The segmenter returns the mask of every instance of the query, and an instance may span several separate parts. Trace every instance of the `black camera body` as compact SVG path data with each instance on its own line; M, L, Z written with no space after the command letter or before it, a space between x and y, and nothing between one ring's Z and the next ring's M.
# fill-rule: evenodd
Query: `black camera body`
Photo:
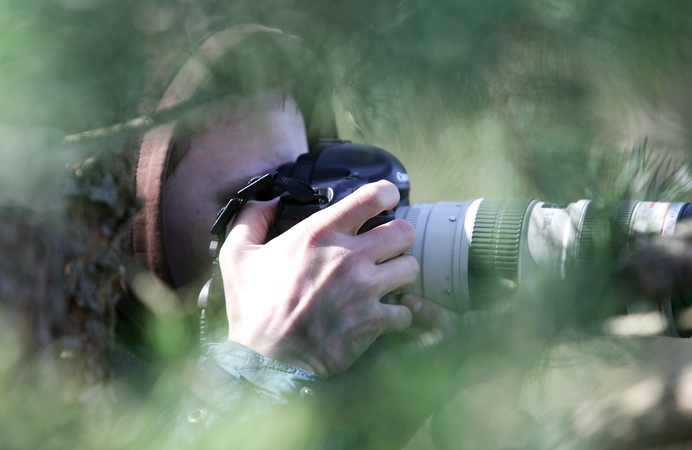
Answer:
M387 180L396 185L400 193L400 200L396 207L409 205L410 184L408 174L402 163L394 156L380 148L353 143L347 140L333 139L322 139L317 147L312 152L301 155L296 162L284 164L277 169L281 176L299 179L307 183L326 199L305 203L286 193L280 198L279 211L275 226L277 233L282 233L310 215L339 201L363 185L381 180ZM361 228L361 232L393 219L394 215L393 211L386 211L370 220Z

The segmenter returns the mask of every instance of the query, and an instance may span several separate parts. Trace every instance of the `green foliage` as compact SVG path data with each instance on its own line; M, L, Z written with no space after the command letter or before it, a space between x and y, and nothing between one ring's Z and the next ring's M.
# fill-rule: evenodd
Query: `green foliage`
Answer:
M131 165L131 148L121 143L145 128L180 116L192 107L227 94L243 95L275 86L289 86L307 113L317 117L334 107L341 136L391 149L410 170L414 202L498 196L535 197L560 203L581 198L689 201L692 184L688 160L691 134L692 2L633 0L330 0L166 0L0 0L0 202L28 205L41 213L49 211L57 229L74 227L75 210L62 217L64 195L102 204L89 222L77 225L123 227L134 204L122 184ZM493 312L466 316L450 360L464 359L460 372L441 364L412 382L416 366L388 360L375 373L392 384L373 389L389 390L392 411L367 402L346 404L375 430L389 426L383 436L405 443L416 428L404 430L426 397L447 396L450 400L438 416L423 425L406 448L479 448L594 448L596 441L627 446L595 425L617 423L624 435L638 427L614 419L631 416L656 425L627 402L627 388L649 378L663 380L692 356L684 343L581 336L570 329L601 329L602 320L635 294L611 283L618 263L606 258L602 265L565 288L544 279L527 288L520 299L500 301ZM121 385L76 386L65 354L52 348L30 364L17 355L18 344L9 330L17 325L11 308L0 308L0 448L100 448L106 441L126 445L157 416L143 409L144 399ZM151 116L162 91L179 68L212 33L247 22L280 29L287 35L249 42L213 69L215 75L190 105ZM180 311L162 311L151 305L155 318L148 329L149 344L172 366L150 395L167 403L181 387L175 380L196 337ZM324 433L322 421L301 408L266 418L283 432L257 436L255 425L233 425L209 439L209 448L221 448L230 441L265 448L303 446L310 431L316 440ZM64 178L64 167L83 160L100 168L96 178ZM433 351L436 335L424 334L404 345L402 352ZM72 145L60 144L65 135L121 124ZM118 254L106 251L103 264L116 271ZM105 169L89 157L107 154L113 159ZM144 285L154 305L163 294ZM440 378L455 388L452 394L440 389ZM401 395L413 383L418 389Z

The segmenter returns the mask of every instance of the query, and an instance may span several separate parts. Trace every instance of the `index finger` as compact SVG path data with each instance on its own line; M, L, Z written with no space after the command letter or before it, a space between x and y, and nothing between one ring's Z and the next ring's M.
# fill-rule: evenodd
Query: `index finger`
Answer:
M323 222L320 224L340 232L355 235L363 224L369 219L387 210L394 208L399 201L400 195L395 185L385 179L374 183L367 184L359 188L345 198L317 214L313 215L310 219Z
M231 246L246 245L259 245L265 242L267 235L275 220L278 198L266 202L250 201L239 211L234 220L230 231L225 242L232 242Z

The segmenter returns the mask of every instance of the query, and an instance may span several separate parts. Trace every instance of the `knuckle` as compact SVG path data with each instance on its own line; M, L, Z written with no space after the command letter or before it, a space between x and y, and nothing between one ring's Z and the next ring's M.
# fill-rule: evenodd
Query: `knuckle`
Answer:
M361 282L363 277L358 269L357 261L352 252L345 248L340 246L333 246L323 252L321 272L331 280L342 280L348 283L352 283L357 286Z
M410 245L412 245L415 239L416 234L415 229L412 224L408 221L403 219L396 219L392 222L392 226L396 227L396 229L402 240Z
M414 257L410 256L401 256L400 258L398 280L403 285L399 287L411 286L415 282L419 275L420 271L420 267L417 261Z
M400 195L395 185L385 180L374 183L370 183L359 188L355 193L359 194L358 198L360 206L365 206L375 208L375 207L379 210L384 210L392 208L399 200Z
M371 272L367 270L363 267L359 265L351 267L350 274L351 281L355 287L356 286L360 287L365 292L368 297L372 295L374 289L372 277Z
M359 205L364 206L368 206L380 203L379 198L381 197L380 192L374 184L368 184L361 187L354 192L358 201Z
M301 240L308 245L313 245L317 244L323 240L326 233L325 228L321 226L320 222L316 220L309 220L307 219L302 222L302 231L303 229L304 233ZM300 231L301 228L296 228L296 233Z
M420 272L420 267L419 262L412 256L408 255L401 257L404 258L408 265L408 270L411 275L412 283L417 278Z
M350 264L346 277L347 283L354 298L359 298L361 308L369 309L371 301L378 301L385 292L382 288L382 281L377 278L373 273L373 271L364 265L356 264Z
M383 308L374 308L371 312L368 319L368 326L370 333L372 337L371 341L374 341L378 337L386 332L386 325L387 321L386 318L386 314Z
M390 332L398 332L403 330L411 324L412 320L412 315L406 308L392 307L391 308L387 308L382 322L381 333Z
M330 221L323 221L325 214L329 213L329 209L317 212L300 223L299 226L294 227L296 233L301 233L300 240L308 246L322 246L328 244L331 238L333 229L329 225Z

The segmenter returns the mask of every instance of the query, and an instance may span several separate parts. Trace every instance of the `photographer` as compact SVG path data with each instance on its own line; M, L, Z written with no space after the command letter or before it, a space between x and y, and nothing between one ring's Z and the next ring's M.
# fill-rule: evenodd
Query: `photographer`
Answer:
M258 420L266 430L266 409L311 397L338 410L339 392L348 397L351 388L372 392L362 383L372 379L359 374L326 384L322 381L349 369L380 335L404 331L415 319L428 329L450 318L442 309L411 295L385 304L379 300L412 284L418 275L418 262L405 254L414 241L414 229L408 221L394 220L361 234L356 233L366 220L396 206L400 195L393 184L382 181L362 187L336 205L314 214L285 233L265 243L272 230L277 201L249 202L237 215L219 255L228 324L228 341L206 345L192 384L193 400L182 414L176 433L176 441L198 444L201 430L217 429L223 420L237 423ZM220 208L253 177L267 172L309 150L302 109L283 86L244 95L231 95L195 109L180 121L162 125L146 133L140 150L136 177L137 191L145 206L134 224L133 239L135 255L159 278L177 290L182 297L192 296L210 275L209 229ZM242 26L216 33L203 44L195 57L189 60L166 89L158 108L170 108L198 94L211 75L207 72L246 40L255 38L288 39L279 32L258 26ZM345 424L346 431L325 430L324 445L338 448L354 444L363 445L363 438ZM333 123L329 125L309 123L308 128L322 134ZM414 415L418 422L430 412L427 405ZM398 439L411 435L416 428L397 431Z

